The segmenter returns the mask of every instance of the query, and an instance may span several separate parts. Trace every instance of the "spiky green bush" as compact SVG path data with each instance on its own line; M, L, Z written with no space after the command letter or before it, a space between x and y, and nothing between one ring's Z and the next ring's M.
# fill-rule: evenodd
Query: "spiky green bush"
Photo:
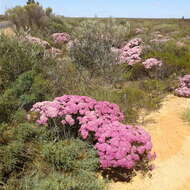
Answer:
M0 59L0 116L1 114L0 122L8 122L12 119L15 112L22 109L29 110L35 102L45 100L49 97L53 90L50 86L49 80L55 81L56 80L47 76L48 74L47 68L52 68L56 65L56 61L49 57L44 57L44 49L35 45L31 45L16 38L9 38L5 36L1 35L0 38L0 50L1 54Z
M39 154L39 150L37 145L38 139L37 141L35 140L39 138L39 128L37 131L36 129L32 127L32 125L25 123L26 124L22 124L17 127L9 126L4 124L0 126L1 129L0 132L1 137L0 142L0 174L0 181L1 181L6 184L12 178L16 177L18 179L25 173L28 168L29 164L30 166L34 160L36 155Z
M182 116L181 116L184 121L190 123L190 109L188 107L182 114Z
M0 37L0 50L1 54L0 59L0 89L2 90L6 88L11 82L15 81L18 76L23 73L30 70L36 66L37 64L41 64L44 62L41 56L42 53L43 55L43 49L37 46L34 46L30 44L26 43L21 43L18 39L14 38L10 38L2 35Z
M89 145L78 139L74 140L74 139L56 142L52 142L48 132L46 129L36 127L32 124L24 123L16 127L3 124L0 127L0 185L3 189L10 190L14 188L21 190L56 189L67 189L69 190L74 188L83 190L90 189L94 190L97 189L104 189L104 184L103 180L98 179L97 174L98 167L99 165L95 150Z
M14 113L18 110L24 109L25 110L29 110L35 102L44 100L47 96L48 92L48 82L43 79L42 76L32 71L28 71L20 75L19 76L16 80L16 81L11 84L9 88L8 88L1 94L0 101L0 116L1 114L0 122L7 121L9 121L12 117Z
M75 190L73 189L82 190L101 190L105 189L105 184L101 181L103 180L98 180L96 175L94 173L86 171L80 171L80 173L76 173L73 177L73 175L64 175L63 173L52 171L52 173L46 176L41 176L37 175L33 177L29 178L26 178L23 182L22 186L19 190L56 190Z
M74 140L75 139L67 139L69 140L60 141L53 143L55 142L51 142L49 143L44 145L43 150L43 154L45 159L52 164L52 166L59 170L62 170L66 172L71 172L75 171L77 172L80 170L92 171L96 171L98 168L99 163L98 158L96 154L96 152L93 148L93 147L85 143L78 139Z

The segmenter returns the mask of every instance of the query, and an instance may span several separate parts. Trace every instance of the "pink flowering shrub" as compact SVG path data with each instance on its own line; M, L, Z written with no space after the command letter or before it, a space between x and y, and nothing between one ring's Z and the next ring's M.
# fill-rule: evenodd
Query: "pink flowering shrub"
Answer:
M186 75L182 77L179 79L180 85L179 83L179 88L176 89L175 92L176 95L184 97L190 97L190 75Z
M53 101L48 101L36 103L33 107L31 111L39 113L39 118L36 122L41 125L45 125L49 126L53 124L53 128L60 128L64 132L59 134L65 135L65 128L70 129L67 133L71 133L70 130L74 129L76 133L84 139L88 140L90 139L96 149L97 149L100 160L101 166L103 168L117 168L134 169L141 162L151 160L155 157L151 155L152 146L151 139L150 135L142 128L137 126L133 126L127 125L120 123L124 120L124 116L117 105L104 101L97 101L91 98L83 96L67 95L63 95L65 96L55 98ZM52 124L52 120L54 121Z
M59 117L63 118L62 123L68 123L65 118L70 115L70 117L78 116L77 117L75 121L76 123L76 120L84 123L85 120L92 120L96 117L101 117L108 120L113 121L122 121L124 118L123 114L120 112L119 108L116 104L112 104L108 102L104 101L103 102L99 102L94 99L85 96L65 95L64 96L55 98L53 101L47 101L36 103L33 107L31 111L34 111L40 113L40 117L37 121L37 123L42 124L48 124L48 119L51 118L55 118Z
M157 60L159 59L154 58L150 58L146 60L141 64L143 64L145 69L151 69L157 67L161 67L163 65L162 61Z
M113 47L111 48L111 52L117 56L116 61L115 59L116 64L126 64L127 68L131 71L130 75L128 79L132 79L132 80L147 76L150 78L158 78L156 79L163 77L163 75L165 71L163 66L163 62L155 58L149 58L145 60L143 58L146 53L147 49L151 47L143 45L142 44L142 39L138 38L137 38L130 40L127 44L123 45L121 49Z
M49 43L46 41L39 38L28 35L24 37L24 41L27 41L33 44L36 44L41 46L45 48L46 48L46 49L51 47Z
M129 41L129 42L120 49L116 48L112 48L111 51L114 53L119 55L118 58L119 56L118 61L119 59L118 63L126 63L131 66L142 61L141 55L143 50L142 41L142 39L138 38L136 38ZM163 63L155 58L150 58L142 62L142 64L146 70L152 69L153 68L160 67L164 64Z
M122 168L131 169L135 167L138 163L138 162L143 161L144 158L150 161L153 157L150 152L152 148L151 138L150 137L148 133L144 131L141 127L126 125L123 124L117 121L114 121L114 122L107 124L96 131L95 136L97 140L97 142L95 146L98 151L98 154L100 158L101 166L104 168L109 168L111 167L116 168L120 167Z
M69 42L70 40L70 35L66 33L55 33L51 35L55 43L60 44L64 44Z
M141 47L142 41L140 38L135 38L130 41L120 49L119 48L120 55L119 57L120 63L126 63L127 61L128 65L132 65L139 62L141 59L140 54L141 56L142 50L142 45Z

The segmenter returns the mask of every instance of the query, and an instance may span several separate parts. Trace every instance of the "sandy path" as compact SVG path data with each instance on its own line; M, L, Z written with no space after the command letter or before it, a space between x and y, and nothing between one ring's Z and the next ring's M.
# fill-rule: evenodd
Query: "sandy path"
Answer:
M176 97L171 95L170 95L164 100L162 108L158 112L154 112L145 118L146 123L145 126L146 130L150 132L152 138L154 149L157 153L156 168L151 179L147 177L145 178L139 175L134 178L133 182L129 183L113 183L109 185L109 190L190 190L190 124L188 127L188 124L183 122L180 117L185 108L190 107L190 99Z

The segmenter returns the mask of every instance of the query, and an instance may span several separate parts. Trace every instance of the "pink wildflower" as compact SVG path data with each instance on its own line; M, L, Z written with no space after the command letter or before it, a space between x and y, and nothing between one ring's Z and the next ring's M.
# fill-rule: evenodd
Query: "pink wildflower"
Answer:
M142 63L146 69L152 69L154 67L160 67L164 64L162 62L154 58L150 58L146 60Z
M64 43L68 43L70 40L70 35L66 33L55 33L51 35L55 43L61 44Z
M179 96L186 97L190 97L190 75L186 75L181 78L179 80L180 83L178 88L175 90L175 94Z

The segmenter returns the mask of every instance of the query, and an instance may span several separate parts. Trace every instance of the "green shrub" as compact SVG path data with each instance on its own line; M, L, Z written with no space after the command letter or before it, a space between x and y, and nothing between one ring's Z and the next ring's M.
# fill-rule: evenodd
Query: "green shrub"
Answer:
M41 54L43 55L43 49L37 46L34 46L30 44L20 42L18 39L14 38L11 39L2 35L0 37L0 50L1 54L0 59L0 89L3 90L12 82L14 82L18 76L24 72L28 71L36 67L34 66L42 65L47 61L43 60Z
M78 29L77 27L77 32L72 35L78 39L76 40L75 40L70 52L71 57L76 65L80 72L86 72L85 69L87 69L90 73L89 79L100 75L105 78L109 80L110 76L114 71L114 65L116 61L116 57L117 55L112 52L111 51L111 47L115 44L119 43L120 39L118 39L118 33L121 33L121 31L113 30L117 27L116 26L114 22L115 21L109 20L104 23L101 23L93 20L89 21L83 22L82 23Z
M23 144L21 142L17 141L15 142L10 143L6 146L1 146L0 154L1 156L1 162L0 160L1 169L0 167L1 172L0 172L2 176L3 177L7 175L14 170L20 169L22 168L19 168L22 163L22 159L21 155L23 150Z
M145 92L148 99L147 103L147 108L148 110L152 110L156 109L160 107L160 104L165 95L168 93L170 86L170 82L169 82L165 80L165 81L153 79L149 80L145 80L140 82L139 87L141 89Z
M4 124L0 126L0 188L8 190L16 189L23 190L32 190L45 189L56 190L69 189L67 190L77 189L84 190L88 189L93 190L103 190L105 186L104 180L98 179L97 171L99 164L96 152L90 145L78 139L69 139L64 141L54 142L50 139L47 129L36 127L32 124L24 123L17 126L9 126Z
M154 31L159 31L164 34L171 33L169 32L177 31L179 29L179 25L175 23L170 23L172 24L168 23L165 23L157 25L154 27L153 28Z
M53 142L49 139L47 130L43 128L36 127L32 124L24 123L16 127L5 125L0 125L0 184L2 189L11 190L15 188L21 190L56 189L65 190L79 189L84 190L89 189L96 190L94 189L103 190L105 185L103 180L98 179L97 172L99 165L96 151L88 144L78 139L71 139L57 142Z
M105 185L102 180L97 179L97 176L93 173L85 171L80 171L80 173L76 173L74 176L70 175L65 175L62 173L53 171L51 174L44 176L39 176L39 175L29 178L27 178L23 181L21 190L69 190L75 190L73 189L82 190L101 190L105 189Z
M1 135L0 142L0 183L4 184L4 188L8 187L13 185L18 186L21 179L23 177L30 174L32 172L38 172L39 168L43 168L43 164L41 161L41 148L43 140L44 133L39 128L35 128L32 124L24 123L15 127L14 126L2 125L0 127L0 137Z
M1 137L0 144L0 168L1 180L5 182L7 181L10 176L14 175L18 175L26 170L26 167L35 157L37 154L39 157L39 151L37 151L37 147L35 144L39 141L35 139L38 139L41 134L40 135L40 130L32 127L32 125L26 123L15 127L9 127L6 125L1 125L0 128L1 128L0 133ZM33 143L31 146L31 142Z
M83 23L82 30L78 32L80 32L80 36L78 36L77 40L74 44L73 48L71 50L71 56L78 68L82 71L83 67L89 69L92 76L103 73L105 74L105 71L110 68L111 64L113 63L115 58L111 52L110 50L112 46L110 42L110 37L106 32L104 28L100 27L100 24L99 24L95 22L88 22L84 24Z
M14 113L12 120L17 124L20 123L22 123L26 122L27 118L27 114L26 110L22 109L18 110Z
M166 81L165 81L153 79L146 79L148 80L140 81L139 87L146 92L149 93L155 94L155 96L157 96L162 93L166 92L167 89L169 84L168 85Z
M83 92L82 88L85 86L84 81L81 81L81 77L80 77L75 65L69 60L71 59L66 59L64 60L58 61L54 64L52 66L48 66L44 68L44 72L46 73L47 78L51 81L49 84L49 89L51 89L51 93L52 97L61 96L64 94L79 94L82 90Z
M182 119L186 122L190 123L190 109L189 108L185 110L182 114Z
M115 92L114 96L112 96L113 100L113 102L118 104L119 105L126 116L126 122L129 123L136 123L139 117L140 111L145 110L147 111L147 113L152 110L158 109L163 98L167 92L168 90L168 86L169 84L164 81L154 80L146 79L148 80L134 81L126 82L121 89Z
M14 138L16 140L21 141L25 143L32 142L36 140L36 141L40 141L40 139L42 139L47 135L45 134L43 135L44 132L43 129L38 128L34 126L31 124L25 122L25 123L20 124L16 127L12 129Z
M161 74L162 78L167 78L174 74L179 75L183 74L190 71L190 52L188 47L177 47L175 43L172 42L161 45L152 45L150 49L145 50L143 58L144 56L145 60L146 58L153 57L160 59L164 64L164 66Z
M119 93L122 109L124 112L126 116L126 121L130 123L133 123L137 121L139 112L142 108L144 108L147 103L148 99L148 98L145 93L140 89L136 87L132 87L130 86L121 90Z
M142 64L135 64L132 66L125 65L125 69L123 73L123 78L128 81L128 80L133 81L134 81L148 77L147 76L147 74Z
M12 38L12 39L2 35L0 38L0 50L1 54L0 59L0 116L0 122L8 122L13 119L17 120L14 115L15 111L24 110L28 111L35 102L40 101L46 100L50 97L56 93L55 86L57 90L58 88L57 83L55 84L57 78L48 77L55 66L58 70L59 64L51 57L44 57L44 49L36 45L32 45L28 43L20 41L16 38ZM61 78L62 72L58 78ZM51 84L55 87L53 89ZM51 80L52 82L48 81Z
M48 11L46 12L38 3L32 2L34 3L28 3L27 5L21 6L17 6L11 9L9 9L6 11L6 15L8 19L16 25L17 29L18 30L22 28L26 30L29 28L34 28L32 29L40 28L42 29L48 26L49 18L50 15L45 13L48 13Z
M51 15L48 27L48 33L50 34L58 32L62 32L71 33L72 29L72 27L64 17L59 16Z
M8 133L7 135L8 128L9 130L9 125L4 123L2 124L0 124L0 145L5 145L10 141L10 137Z
M30 110L33 104L39 101L42 101L46 99L46 94L48 94L48 82L44 80L41 76L32 71L30 71L22 74L17 78L15 82L12 83L11 87L7 88L4 92L0 98L0 108L1 106L0 113L1 115L0 122L7 121L9 121L12 117L15 112L20 109L24 109L28 111Z
M43 149L44 159L51 163L57 170L62 170L66 172L76 172L80 170L91 171L96 171L98 168L99 163L98 158L96 154L96 152L93 148L93 147L82 141L78 139L74 140L75 139L69 139L67 140L55 142L51 142L45 145Z

